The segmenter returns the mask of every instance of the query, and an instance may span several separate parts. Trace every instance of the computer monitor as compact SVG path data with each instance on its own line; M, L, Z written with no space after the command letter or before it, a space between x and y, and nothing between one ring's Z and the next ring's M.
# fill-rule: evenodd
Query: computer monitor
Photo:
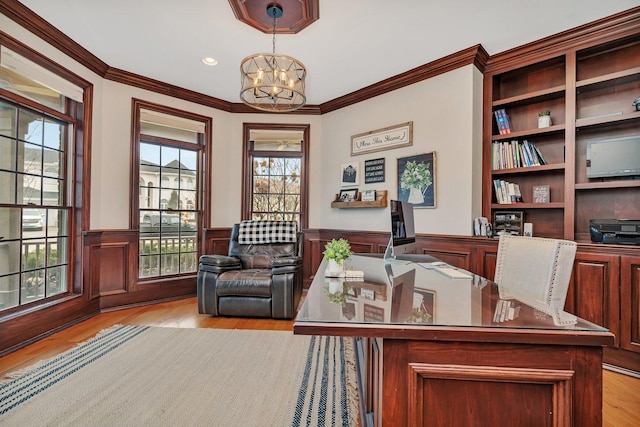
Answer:
M390 200L390 210L391 236L383 258L387 261L395 260L398 255L410 253L415 253L416 246L414 215L413 204L404 201Z

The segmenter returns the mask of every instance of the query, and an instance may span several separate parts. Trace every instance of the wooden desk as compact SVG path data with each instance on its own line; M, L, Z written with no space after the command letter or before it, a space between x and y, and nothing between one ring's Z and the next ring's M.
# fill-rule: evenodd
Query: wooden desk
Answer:
M498 287L495 283L472 274L466 279L453 279L413 263L385 264L382 259L368 256L352 256L346 268L365 271L364 282L346 282L323 278L324 261L320 266L294 324L295 334L346 336L355 338L358 353L364 425L386 426L474 425L489 426L511 425L526 426L596 426L602 423L602 346L613 344L613 335L604 328L578 318L574 325L556 326L551 317L515 300L500 302ZM502 315L501 305L513 307L511 321L508 310Z

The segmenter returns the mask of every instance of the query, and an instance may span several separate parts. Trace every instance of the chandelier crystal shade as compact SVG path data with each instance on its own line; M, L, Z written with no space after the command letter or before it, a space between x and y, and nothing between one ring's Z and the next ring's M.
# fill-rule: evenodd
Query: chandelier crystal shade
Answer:
M246 57L240 64L241 76L241 85L240 98L246 104L258 110L273 112L282 112L293 111L306 104L305 87L306 69L301 62L292 57L275 53L275 40L276 18L282 16L282 8L277 4L271 4L267 6L267 15L273 18L273 50L272 54L264 53L256 54Z

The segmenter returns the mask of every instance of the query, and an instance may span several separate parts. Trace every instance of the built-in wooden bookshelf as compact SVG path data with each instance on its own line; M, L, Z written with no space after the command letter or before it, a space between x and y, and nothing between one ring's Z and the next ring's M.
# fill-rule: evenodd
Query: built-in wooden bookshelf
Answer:
M489 61L485 75L485 97L483 215L492 219L495 211L508 209L525 212L526 221L534 224L535 235L589 242L589 220L596 218L625 218L640 219L640 179L636 177L588 179L587 174L587 146L590 140L635 136L640 137L640 112L636 111L632 103L640 94L640 34L632 31L622 31L613 36L602 30L591 38L587 37L556 51L542 49L537 54L530 50L519 64L511 58L501 63L499 55ZM493 170L492 145L514 140L528 140L536 145L547 161L546 165ZM521 189L524 203L498 204L492 184L496 178L516 183ZM532 203L532 188L539 185L549 185L551 201L547 204ZM506 110L512 127L510 133L500 134L494 115L495 110ZM552 127L537 128L538 111L551 110Z
M484 79L483 124L483 216L494 220L496 213L510 212L523 213L523 222L533 223L533 235L578 241L580 249L576 255L565 310L609 329L617 336L615 345L605 348L605 363L638 371L640 366L640 340L637 333L640 320L637 291L640 287L640 246L595 244L590 241L589 224L590 219L640 219L640 179L627 177L589 178L587 174L587 147L591 141L632 137L640 142L640 112L634 110L633 101L640 96L640 6L620 14L491 57L486 65ZM494 144L512 139L525 140L535 143L547 161L548 165L493 170L492 151ZM518 184L523 198L523 203L497 204L493 180L502 180ZM505 109L512 125L511 134L500 134L493 112ZM540 186L549 186L549 203L533 203L533 188ZM552 126L538 130L538 112L551 110ZM511 225L503 221L500 225L504 228Z

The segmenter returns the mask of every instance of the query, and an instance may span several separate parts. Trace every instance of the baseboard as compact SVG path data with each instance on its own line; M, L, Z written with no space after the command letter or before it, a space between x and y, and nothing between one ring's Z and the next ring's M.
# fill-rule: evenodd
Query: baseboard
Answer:
M102 308L99 313L105 313L123 310L126 309L152 305L160 303L173 301L195 297L197 294L188 294L186 295L181 295L175 296L159 299L147 301L138 302L134 303L115 306Z
M603 369L613 372L619 373L625 375L640 379L640 373L635 371L612 365L611 365L604 363L603 365Z
M75 325L85 321L99 314L97 311L79 318L55 328L21 342L15 346L9 347L0 351L0 358L1 358L11 353L21 349L50 336L68 328Z

